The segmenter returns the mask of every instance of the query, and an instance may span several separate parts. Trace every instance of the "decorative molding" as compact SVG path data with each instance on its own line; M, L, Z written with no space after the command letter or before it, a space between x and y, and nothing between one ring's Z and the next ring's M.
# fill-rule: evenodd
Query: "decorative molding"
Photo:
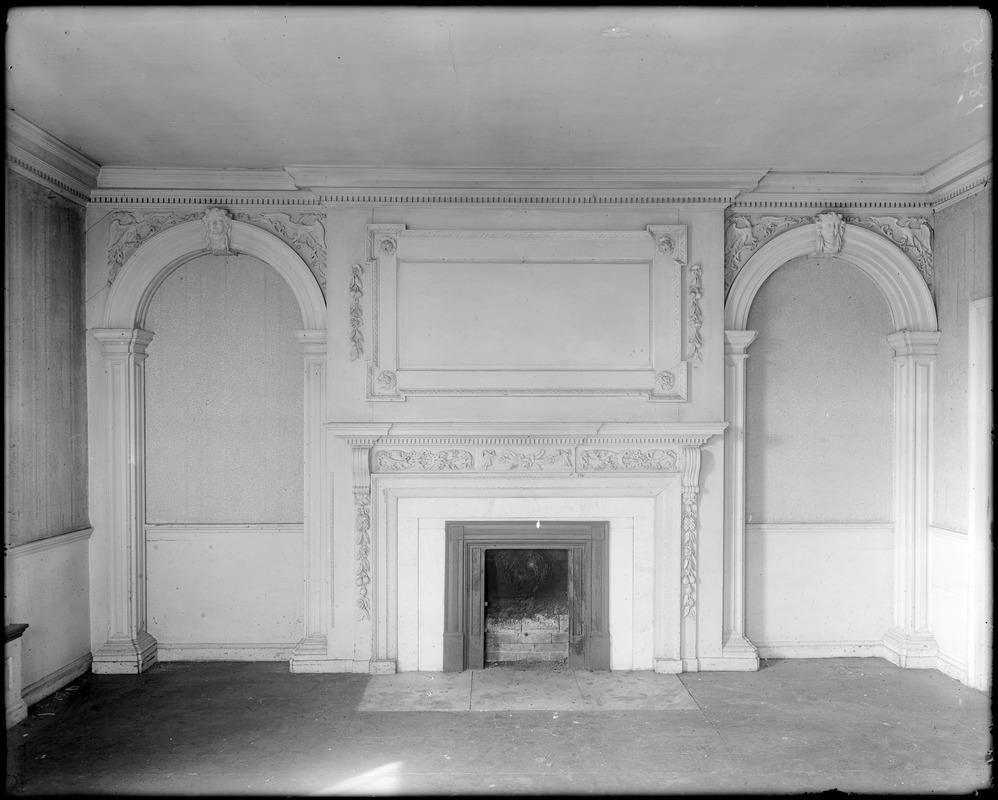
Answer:
M76 204L85 206L98 182L100 166L89 158L14 112L8 109L6 115L6 155L8 166L15 172L53 191Z
M227 215L229 219L247 223L273 234L290 246L302 257L325 295L325 265L326 261L325 230L322 222L325 212L296 212L292 214L280 212L230 212L217 205L200 212L112 210L108 231L108 247L109 284L113 283L125 262L143 243L161 231L200 218L205 226L211 212L216 211ZM206 229L205 251L226 255L233 254L228 245L228 236L217 235L217 243L208 242Z
M614 451L603 449L583 450L579 456L578 464L581 471L679 471L676 451L659 449L643 450L632 449L620 451Z
M230 245L232 222L231 214L225 209L213 206L204 211L201 219L205 238L205 250L214 255L234 255Z
M90 671L93 663L92 655L88 653L77 658L49 674L23 687L21 693L22 700L28 706L32 706Z
M355 490L354 494L356 513L355 527L356 531L356 581L358 597L356 602L358 615L360 621L371 620L372 611L369 593L369 586L371 582L371 528L370 499L369 491Z
M976 194L991 184L993 177L992 152L993 144L990 135L965 150L944 161L927 171L922 176L926 190L931 198L932 210L937 211Z
M933 292L934 277L932 243L933 232L926 217L904 217L882 216L856 217L845 217L845 222L863 227L880 234L896 245L910 258L924 278L929 290Z
M702 266L697 264L689 267L690 280L689 293L690 297L689 308L689 342L688 359L695 364L702 363L702 353L703 341L700 333L703 321L703 314L700 303L703 295L702 272Z
M701 452L699 447L683 446L682 523L681 557L682 593L682 612L684 617L696 619L698 567L698 513L699 477L701 461Z
M350 334L350 341L351 345L350 354L351 361L357 360L364 352L363 319L363 307L361 301L363 297L363 266L358 263L351 266L351 281L349 289L349 293L351 300L349 312Z
M404 401L410 396L632 396L659 402L683 402L687 399L688 366L684 359L683 325L687 302L682 294L682 268L686 263L687 225L651 225L643 231L409 230L402 224L372 224L367 226L366 254L370 271L370 349L367 379L367 401ZM570 350L553 345L547 351L550 362L534 357L528 330L499 356L488 344L488 336L475 330L468 333L473 339L462 355L451 357L434 345L422 349L403 335L403 320L418 320L421 327L437 325L438 315L424 321L410 302L418 277L444 263L489 262L521 269L523 264L548 263L553 259L558 264L594 264L601 279L620 287L620 292L648 304L643 313L649 327L628 328L628 341L617 348L635 356L624 364L608 346L603 363L592 364L573 359ZM701 359L699 293L693 295L691 346L695 357ZM495 315L516 307L512 292L499 299ZM469 293L472 288L463 277L451 294ZM408 282L402 281L403 267L412 275ZM591 291L585 302L600 302ZM439 342L440 338L427 334L426 341ZM651 322L660 319L668 320L663 326ZM557 279L570 283L562 271Z
M467 450L452 449L443 451L416 450L410 451L398 449L376 451L374 467L375 471L457 471L474 469L474 456Z
M485 471L504 468L510 471L517 470L541 470L547 466L573 467L573 454L571 449L560 448L550 455L545 449L538 450L531 453L507 449L499 454L495 449L483 449L480 454L481 469Z
M298 192L297 187L292 177L284 170L216 168L160 168L105 166L100 169L97 186L101 190L119 189L148 191L153 190L192 191L248 191L265 192L269 191Z
M236 217L276 234L300 254L315 276L325 295L326 289L325 272L327 255L324 220L326 215L324 209L319 210L287 212L237 212Z
M108 284L113 283L123 265L140 245L161 230L202 217L203 212L190 212L185 214L171 211L157 211L140 213L128 210L117 210L112 212L109 224L107 245L109 274Z
M81 529L9 547L6 551L6 556L12 560L30 556L52 549L58 548L89 539L94 530L91 526Z
M845 225L842 215L832 211L826 211L815 215L815 254L838 255L842 251Z
M733 215L727 218L725 229L725 270L724 281L726 295L742 266L761 246L774 237L790 229L808 224L812 218L804 216L793 217L770 215L753 216Z

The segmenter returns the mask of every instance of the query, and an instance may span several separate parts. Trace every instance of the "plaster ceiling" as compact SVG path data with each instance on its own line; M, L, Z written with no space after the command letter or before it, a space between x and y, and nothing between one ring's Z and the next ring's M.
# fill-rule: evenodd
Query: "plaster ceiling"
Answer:
M533 9L528 7L119 7L19 7L8 12L6 106L104 166L274 168L290 165L616 169L767 169L780 172L839 172L918 175L990 135L990 17L977 8L800 9L607 7Z

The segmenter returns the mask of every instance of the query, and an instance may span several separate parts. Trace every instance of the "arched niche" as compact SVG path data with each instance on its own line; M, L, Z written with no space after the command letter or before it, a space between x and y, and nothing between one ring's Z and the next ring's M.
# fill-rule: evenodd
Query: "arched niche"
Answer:
M883 640L883 656L901 666L934 668L937 648L928 626L927 514L928 504L928 446L930 441L932 366L938 344L937 317L932 296L920 272L903 251L884 237L856 225L844 224L841 251L830 254L857 267L875 282L886 299L895 331L886 338L894 351L894 488L895 563L894 578L894 624ZM745 372L748 349L757 333L746 329L752 303L766 279L783 265L799 257L817 255L815 225L804 225L774 237L755 252L736 275L725 302L725 414L729 425L725 439L725 642L732 656L755 651L745 634ZM815 335L828 336L828 332L816 330Z
M195 220L175 226L154 236L137 249L121 269L109 292L102 327L109 329L142 328L152 296L166 277L181 264L205 253L204 229L200 221ZM230 241L233 252L254 256L274 268L291 288L301 310L304 330L325 330L325 303L319 286L312 272L298 254L287 244L269 232L244 222L232 221Z
M160 232L139 247L121 269L107 296L102 327L93 331L104 358L106 451L104 479L107 497L109 638L93 655L93 673L140 673L157 662L156 642L146 629L145 526L145 386L144 359L153 335L143 329L151 299L166 277L182 264L205 253L204 229L199 219ZM287 282L301 310L303 329L295 332L304 349L305 463L304 509L306 605L305 612L306 637L299 646L304 662L324 656L328 618L329 574L321 566L321 554L328 549L328 530L321 525L320 477L322 473L322 419L325 399L326 307L320 288L309 267L291 247L270 232L240 221L232 221L229 244L234 252L252 256L271 266Z

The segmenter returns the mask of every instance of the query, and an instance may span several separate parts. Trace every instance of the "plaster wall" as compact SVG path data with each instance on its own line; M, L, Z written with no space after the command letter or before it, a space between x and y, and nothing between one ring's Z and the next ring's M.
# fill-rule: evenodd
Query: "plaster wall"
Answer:
M973 514L968 489L972 480L971 437L977 436L986 448L987 430L972 432L969 423L970 406L987 402L984 397L971 398L969 392L970 379L971 337L969 327L970 303L993 295L992 254L991 188L939 211L934 220L934 292L941 334L935 366L931 459L929 611L930 625L939 647L939 668L962 680L967 680L973 625L989 617L993 600L985 586L974 586L975 559L990 559L994 555L988 531L983 531L983 548L967 540ZM982 491L989 491L992 478L988 476ZM982 635L990 639L990 629Z
M746 628L750 640L765 654L786 656L869 655L878 652L879 643L892 620L893 550L892 500L893 462L893 366L886 336L893 331L887 304L873 281L847 262L829 257L801 257L783 266L767 280L754 300L748 327L759 332L747 362L746 483Z
M86 375L83 357L84 339L83 296L83 210L9 169L5 170L6 192L5 259L5 527L10 545L16 546L88 527L87 493Z
M216 658L286 659L302 635L303 557L303 414L302 353L293 331L301 327L301 315L288 287L272 268L252 257L210 255L188 261L168 276L153 296L145 327L155 334L146 361L146 509L148 631L157 639L160 660Z
M154 335L146 362L146 485L147 521L151 523L300 523L302 519L302 354L293 332L301 326L301 315L286 283L269 267L251 256L211 256L198 257L176 269L159 287L152 301L146 325Z
M29 706L87 671L91 662L89 626L89 588L88 550L89 528L80 531L44 539L12 548L7 555L13 578L5 589L5 609L11 620L28 623L29 627L22 638L21 658L22 696Z
M87 418L83 301L84 269L84 215L82 209L7 167L5 171L5 587L4 622L29 624L21 640L21 688L24 701L30 705L85 672L90 664L89 605Z
M935 368L933 420L931 524L939 528L966 534L968 529L967 490L969 478L967 453L968 429L968 334L969 302L993 295L991 191L989 187L974 196L939 211L934 220L934 293L941 334Z

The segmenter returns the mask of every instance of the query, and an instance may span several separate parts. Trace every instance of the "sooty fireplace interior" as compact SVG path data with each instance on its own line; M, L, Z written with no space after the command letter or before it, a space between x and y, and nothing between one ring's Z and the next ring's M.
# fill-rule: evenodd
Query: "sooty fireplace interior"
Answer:
M531 662L553 666L567 664L569 654L568 549L519 549L510 548L485 550L485 666L493 666L514 662Z

